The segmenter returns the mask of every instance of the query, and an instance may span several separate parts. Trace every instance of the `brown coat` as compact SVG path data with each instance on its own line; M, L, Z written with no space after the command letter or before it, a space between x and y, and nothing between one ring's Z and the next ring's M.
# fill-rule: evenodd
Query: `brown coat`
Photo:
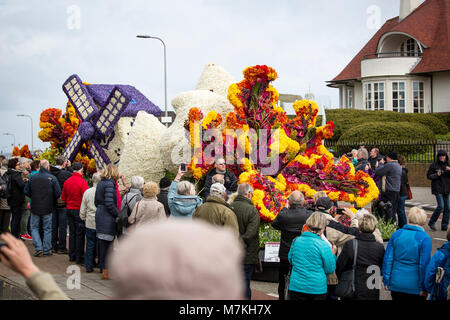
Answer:
M151 198L145 198L136 203L131 214L128 219L128 223L138 225L146 223L150 223L156 221L167 218L165 212L163 204L157 201L157 197Z

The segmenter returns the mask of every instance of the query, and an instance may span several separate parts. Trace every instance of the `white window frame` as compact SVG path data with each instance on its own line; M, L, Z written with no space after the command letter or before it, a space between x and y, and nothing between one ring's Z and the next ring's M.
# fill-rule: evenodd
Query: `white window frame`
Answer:
M412 82L412 109L413 113L423 113L425 112L424 108L425 104L425 81L415 80L413 81ZM418 86L418 99L416 99L414 95L415 91L414 86L417 82ZM418 111L416 111L414 104L416 100L418 103ZM422 92L422 100L420 97L420 92ZM422 85L422 89L421 91L420 85ZM421 106L420 103L420 102L422 102Z
M392 81L391 84L391 95L392 107L392 111L402 113L406 113L406 81L402 80L398 80L396 81ZM397 110L394 109L394 101L397 101ZM399 98L400 92L403 92L403 98L401 99ZM401 82L403 85L403 91L400 90L400 86ZM400 105L402 100L403 102L403 112ZM394 88L394 84L397 84L397 89L395 92ZM394 92L398 93L397 94L397 98L394 98Z
M386 85L384 81L376 81L372 82L368 82L364 83L364 101L365 109L368 110L385 110L386 97L385 92L386 94ZM375 93L377 93L378 99L375 99ZM380 96L380 93L382 93L383 97L381 100ZM378 87L377 91L375 91L375 85ZM377 101L378 103L377 107L374 106ZM383 88L383 90L380 90L381 85ZM368 90L368 89L370 85L370 90ZM369 102L368 100L369 97Z

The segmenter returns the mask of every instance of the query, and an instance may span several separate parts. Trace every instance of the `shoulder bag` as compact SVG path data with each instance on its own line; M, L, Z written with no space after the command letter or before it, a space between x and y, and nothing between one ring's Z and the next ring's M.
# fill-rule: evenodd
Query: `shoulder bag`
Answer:
M336 287L335 294L339 297L345 299L349 299L355 297L355 274L357 257L358 249L358 243L357 239L353 239L354 256L353 261L353 265L352 269L346 271L342 274Z

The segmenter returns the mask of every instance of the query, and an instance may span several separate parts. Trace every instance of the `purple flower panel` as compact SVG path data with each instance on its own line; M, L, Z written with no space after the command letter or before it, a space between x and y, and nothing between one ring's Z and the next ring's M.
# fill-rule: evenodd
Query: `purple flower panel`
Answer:
M100 105L104 105L108 99L114 87L116 87L126 96L130 97L130 103L124 111L121 116L124 117L136 117L139 111L144 111L157 117L161 115L162 113L161 109L149 100L138 90L134 87L129 85L116 85L96 84L92 84L86 86L89 92L97 103Z

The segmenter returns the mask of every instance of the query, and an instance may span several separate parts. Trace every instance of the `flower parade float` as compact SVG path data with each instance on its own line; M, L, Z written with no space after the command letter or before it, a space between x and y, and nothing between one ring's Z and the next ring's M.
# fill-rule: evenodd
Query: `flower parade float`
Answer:
M320 127L316 126L316 120L319 108L315 102L304 100L294 102L293 107L296 113L295 118L289 119L283 109L277 106L279 94L271 84L279 76L273 68L258 65L244 69L242 82L231 84L228 89L228 99L235 109L223 115L215 110L206 113L194 107L190 109L185 125L188 131L193 155L188 167L195 180L201 180L213 166L215 157L221 156L226 160L228 169L233 171L241 183L249 183L254 189L252 200L264 222L272 222L285 205L291 192L295 190L301 191L310 200L316 192L323 191L334 201L343 201L352 203L357 207L362 208L378 197L379 191L371 177L362 171L355 172L353 165L345 156L335 163L334 156L323 146L322 141L332 137L334 126L331 121ZM207 130L216 132L209 135Z
M357 207L363 207L378 197L379 191L371 177L362 171L356 172L350 160L344 156L337 160L323 145L322 140L332 138L334 126L331 121L322 126L315 126L319 108L315 102L304 100L294 102L293 106L296 116L290 120L283 109L277 106L279 94L271 84L278 76L274 69L262 64L247 68L243 72L244 78L241 82L230 84L226 97L235 109L227 113L223 113L213 110L206 112L199 108L191 108L185 122L192 153L188 168L196 181L201 181L214 166L215 157L223 157L226 161L228 170L232 170L241 183L248 183L254 188L252 202L258 210L262 223L259 231L260 237L268 241L276 241L280 231L272 229L270 224L284 207L291 192L295 190L301 191L310 202L316 192L323 191L334 201L343 201L352 203ZM264 262L264 248L259 253L262 264L262 272L253 273L253 280L277 282L279 262Z
M161 112L160 108L155 105L133 86L126 85L84 84L77 75L71 75L63 85L63 90L68 97L68 101L65 114L62 116L62 110L54 108L45 109L41 114L39 138L45 142L51 142L51 146L41 157L51 159L60 154L72 161L82 162L89 172L95 172L96 168L102 168L111 163L118 164L135 122L146 115L159 116Z

